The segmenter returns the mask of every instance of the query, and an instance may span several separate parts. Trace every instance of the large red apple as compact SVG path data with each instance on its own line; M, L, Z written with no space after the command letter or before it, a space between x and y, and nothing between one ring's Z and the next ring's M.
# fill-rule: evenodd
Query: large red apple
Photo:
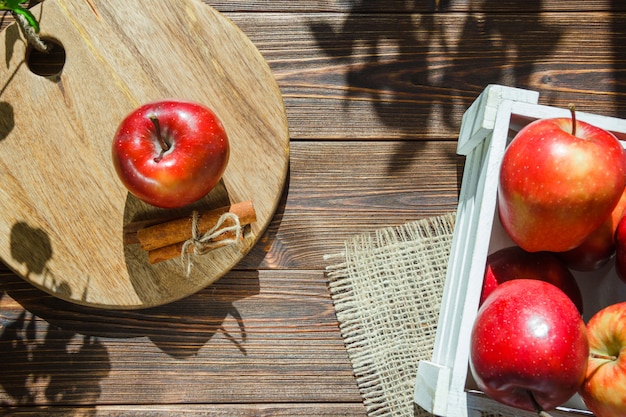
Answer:
M536 120L520 130L505 151L501 167L498 194L498 206L501 223L514 242L529 252L542 251L563 252L577 247L606 220L617 203L626 185L626 156L620 142L612 133L581 121L576 121L572 110L572 118L556 118Z
M479 310L472 330L470 344L470 370L479 388L492 399L517 408L531 411L550 410L562 404L577 392L585 376L589 351L585 325L577 308L562 291L552 284L539 280L517 279L500 284L485 301Z
M165 100L145 104L134 110L122 121L114 137L112 148L113 164L122 182L133 195L146 202L157 207L172 208L181 207L192 203L203 197L215 187L221 178L227 166L230 150L227 135L221 122L212 110L201 104L188 101L174 100Z
M587 324L590 353L585 381L581 386L580 394L587 407L598 417L624 417L626 413L626 301L606 307L594 315Z
M583 301L579 287L572 273L555 254L548 252L527 252L517 246L511 246L497 251L491 254L487 258L482 292L480 301L481 305L499 284L515 279L536 279L548 282L558 287L569 297L582 315L583 309Z
M607 264L615 253L616 247L615 236L618 225L623 216L626 206L626 189L610 216L577 247L568 251L559 253L558 255L567 267L573 270L587 272L599 269Z

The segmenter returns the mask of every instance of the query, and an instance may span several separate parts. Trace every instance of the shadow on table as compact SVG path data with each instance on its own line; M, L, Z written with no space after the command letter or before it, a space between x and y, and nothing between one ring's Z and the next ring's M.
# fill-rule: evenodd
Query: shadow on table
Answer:
M309 22L310 29L320 47L331 58L348 66L346 78L349 88L345 93L347 101L362 96L369 97L378 117L387 125L411 132L428 128L434 111L440 113L449 128L458 129L461 120L455 104L461 103L460 108L464 110L488 84L497 83L523 87L528 84L535 65L552 55L562 35L562 29L542 20L542 13L529 13L520 18L515 14L485 13L485 5L478 10L446 17L449 1L416 0L404 3L406 9L394 11L389 18L371 17L371 10L386 10L384 0L357 0L341 25L323 21ZM520 1L518 10L541 10L541 0ZM458 35L450 35L457 31L456 24L462 27ZM515 1L509 1L508 7L513 10Z
M482 10L446 14L451 2L445 1L416 0L404 3L404 10L395 10L389 14L373 16L371 11L386 11L384 0L357 0L345 19L338 23L333 20L316 20L308 23L318 45L335 64L335 71L345 71L345 106L356 100L369 102L380 122L407 139L429 137L440 139L444 136L456 137L463 113L488 84L500 84L524 88L532 85L532 76L553 53L562 36L562 27L545 22L541 13L528 13L520 17L518 13L486 13L488 6L479 6ZM397 153L416 153L422 148L413 141L405 141ZM520 1L518 10L541 10L540 0ZM507 2L507 7L512 10L516 7L514 0Z
M275 211L271 221L257 242L250 251L240 262L237 266L241 268L250 269L263 269L276 267L279 263L281 268L297 267L297 261L289 258L288 242L281 241L279 231L281 227L288 199L291 182L291 170L288 169L284 187L281 194ZM270 253L279 255L269 256Z
M7 317L3 311L2 326L0 330L0 354L3 359L3 366L0 375L0 386L11 400L3 400L0 407L5 408L20 406L32 406L43 401L48 405L63 405L70 402L89 404L94 404L101 393L100 382L107 377L111 368L106 347L97 338L87 335L77 335L76 331L65 329L50 323L44 330L35 315L23 309L16 317ZM0 302L6 295L5 291L0 291ZM89 407L85 407L82 415L88 415ZM26 287L30 285L22 281L21 286ZM13 279L18 277L3 277ZM30 292L39 292L34 289Z
M183 358L195 355L218 332L223 335L240 350L243 355L247 355L245 343L247 336L244 318L234 304L235 301L259 294L260 290L260 285L257 272L242 273L231 272L204 290L185 299L162 306L144 310L140 313L149 324L143 324L139 335L146 333L147 337L162 351L175 358ZM223 322L229 316L236 321L238 327L233 333L223 326Z
M98 309L69 303L44 293L24 282L19 277L12 275L4 277L0 289L15 300L28 312L48 322L50 325L88 337L113 338L127 338L146 337L164 352L173 357L182 358L195 355L217 332L221 332L245 354L245 348L242 344L246 339L245 322L233 302L258 294L260 290L257 272L242 273L232 272L205 289L184 299L161 306L139 310L112 310ZM238 327L236 334L229 334L221 323L229 316L236 320Z
M200 292L185 299L163 306L143 310L129 311L104 310L81 306L66 302L40 291L13 274L4 274L0 283L0 304L4 304L0 318L0 355L3 359L3 368L0 374L0 386L11 399L10 403L0 403L0 407L31 406L41 404L42 394L47 405L75 403L94 405L101 392L100 384L109 374L111 367L110 355L102 338L147 338L162 351L173 358L182 359L193 356L217 333L221 333L246 356L246 330L244 320L233 302L260 293L257 273L251 273L240 276L232 272L219 281ZM226 329L222 323L229 315L238 323L235 331Z

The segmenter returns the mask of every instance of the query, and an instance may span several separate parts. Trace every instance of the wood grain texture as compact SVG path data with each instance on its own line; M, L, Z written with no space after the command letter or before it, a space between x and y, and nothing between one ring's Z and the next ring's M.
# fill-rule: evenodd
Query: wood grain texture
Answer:
M232 13L226 14L252 39L273 69L286 103L292 139L407 139L412 140L439 139L456 140L462 113L488 84L494 83L540 91L540 103L565 108L571 101L584 111L618 117L626 116L626 30L626 13L530 12L519 2L518 7L524 13L471 13L409 14L387 13Z
M249 39L229 20L198 0L188 0L176 5L150 0L140 2L131 14L122 7L126 2L99 3L99 21L85 2L68 2L60 0L40 4L42 37L54 37L66 50L67 58L62 73L55 77L39 77L23 63L28 54L15 26L4 31L2 40L9 67L2 75L2 103L12 110L12 125L0 143L0 165L5 182L1 200L2 213L0 251L2 259L29 282L61 298L83 304L108 308L141 308L163 304L190 295L222 276L250 250L273 217L286 179L289 151L289 137L282 98L268 66ZM252 199L258 217L241 245L230 245L193 259L192 275L187 277L178 259L150 266L144 253L135 246L123 246L122 226L128 222L164 214L128 194L114 172L110 158L111 141L121 119L139 104L172 97L196 101L211 107L222 120L230 140L230 161L220 184L194 207L215 208Z
M11 416L33 416L38 417L67 416L132 417L170 417L174 416L181 417L248 417L252 416L265 417L294 417L301 416L332 417L345 416L350 417L365 416L363 404L355 403L315 403L311 404L257 404L207 405L174 405L152 406L143 405L115 406L106 405L91 407L87 406L69 407L22 407L11 411Z
M411 1L399 0L336 0L318 1L296 0L288 2L277 0L266 1L262 0L251 1L245 0L207 0L219 10L238 12L266 12L271 11L282 12L306 12L310 13L329 12L349 12L376 13L380 14L389 13L466 12L479 12L488 13L511 12L516 13L522 10L526 12L555 11L592 11L613 12L626 11L626 4L618 0L574 0L566 2L535 0L524 1L516 0L507 0L495 2L484 0L415 0Z
M267 232L237 267L257 268L319 269L324 266L323 255L343 251L343 242L355 234L442 214L456 210L463 160L455 153L456 143L435 141L384 141L293 141L288 190L283 196L280 207Z
M340 252L344 240L360 232L446 212L455 209L464 159L454 154L461 113L487 83L496 82L540 91L540 103L561 106L573 100L584 111L626 117L626 3L614 0L532 1L513 0L497 1L441 0L435 12L435 1L303 0L206 0L245 32L268 63L285 101L291 139L291 153L288 180L274 217L259 241L228 275L196 294L172 304L139 311L100 310L64 302L35 289L11 273L0 277L0 349L5 367L0 375L0 410L18 415L73 416L165 416L366 415L341 337L325 282L323 254ZM11 20L7 15L0 25L5 28ZM248 334L243 341L240 321Z
M27 405L34 400L48 404L150 404L207 403L224 404L290 402L358 402L359 396L327 291L322 271L232 271L216 283L188 298L165 306L137 311L105 311L68 303L43 293L9 273L2 276L0 305L3 311L0 350L4 364L0 380L0 402Z

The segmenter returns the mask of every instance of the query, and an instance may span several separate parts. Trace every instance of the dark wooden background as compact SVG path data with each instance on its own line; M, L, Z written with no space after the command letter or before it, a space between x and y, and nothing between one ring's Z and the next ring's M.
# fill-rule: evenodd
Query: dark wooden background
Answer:
M626 118L626 1L594 0L551 1L523 0L484 1L322 0L205 1L225 14L247 34L269 62L285 100L291 137L290 176L279 209L267 232L251 253L226 277L197 294L173 304L142 311L104 311L64 303L36 290L0 265L0 413L15 415L134 416L366 415L343 343L327 287L324 255L341 251L344 240L358 233L455 210L464 160L454 153L462 113L487 84L496 83L540 91L541 104L565 107L571 101L582 111ZM11 16L3 17L2 29L12 22Z

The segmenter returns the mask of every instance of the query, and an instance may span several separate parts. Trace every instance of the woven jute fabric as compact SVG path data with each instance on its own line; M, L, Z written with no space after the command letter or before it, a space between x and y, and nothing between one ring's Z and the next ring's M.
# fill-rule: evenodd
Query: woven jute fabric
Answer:
M326 258L337 262L327 267L330 290L342 334L367 411L369 416L412 416L422 410L414 410L413 393L418 362L424 359L431 359L454 227L455 214L447 214L355 236L344 243L344 252Z
M380 417L395 416L427 417L432 415L414 405L413 395L418 363L431 358L433 349L455 221L455 212L357 235L345 242L343 252L326 256L328 283L342 335L368 415Z

